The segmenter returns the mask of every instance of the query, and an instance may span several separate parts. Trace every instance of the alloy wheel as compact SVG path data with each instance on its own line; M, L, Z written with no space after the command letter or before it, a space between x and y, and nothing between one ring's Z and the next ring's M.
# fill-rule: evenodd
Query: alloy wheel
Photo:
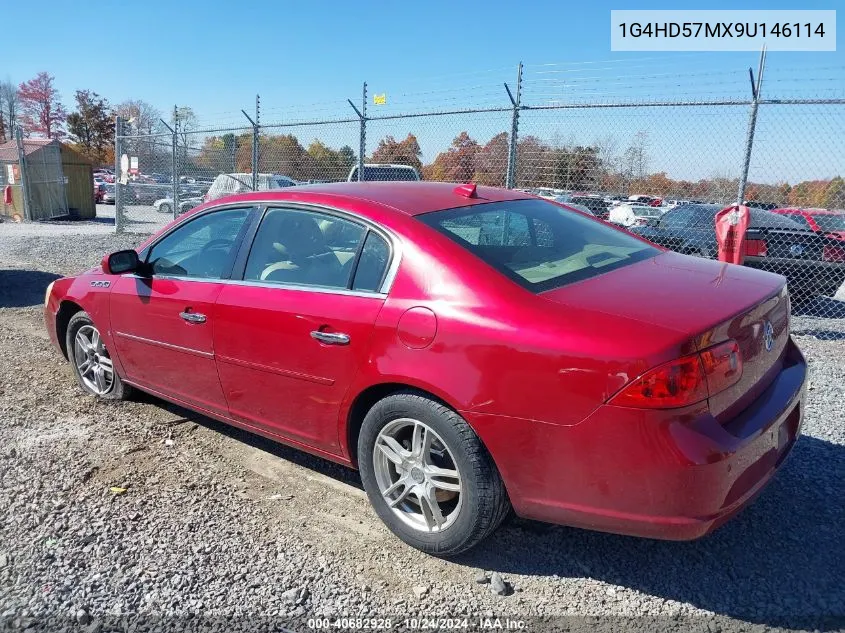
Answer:
M438 532L444 530L454 523L461 510L464 489L461 476L452 453L437 433L423 422L409 418L400 418L390 422L379 432L373 451L374 474L381 494L390 509L403 523L421 532Z
M112 362L96 328L91 325L84 325L77 331L74 341L74 361L82 382L93 392L98 395L107 394L112 388L114 384L114 371Z

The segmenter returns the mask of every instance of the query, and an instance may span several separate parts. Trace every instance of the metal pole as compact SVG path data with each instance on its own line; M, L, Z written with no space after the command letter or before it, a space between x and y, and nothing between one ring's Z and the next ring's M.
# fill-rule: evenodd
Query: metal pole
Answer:
M359 158L358 161L358 180L362 181L364 177L364 171L366 148L366 123L367 119L366 115L367 111L367 83L364 81L362 91L362 110L360 118Z
M122 214L122 208L123 200L121 178L121 159L123 152L123 117L117 116L115 122L115 149L114 153L115 167L115 177L114 181L115 191L115 231L119 233L124 230L124 226Z
M508 158L505 187L511 189L515 186L516 180L518 130L519 113L521 105L521 90L523 65L521 61L518 66L517 82L516 87L516 97L514 97L509 87L505 83L505 88L513 106L512 117L512 123L509 144Z
M347 100L350 105L359 117L360 130L359 141L359 151L357 175L357 179L359 182L363 180L364 162L364 158L366 151L366 117L367 95L367 83L364 81L362 95L362 109L359 110L351 100Z
M260 122L260 97L257 93L255 104L255 121L253 135L253 149L252 172L252 183L253 191L257 191L258 189L259 146Z
M757 76L755 84L753 72L749 67L752 94L752 98L746 142L745 152L743 164L738 187L737 198L736 204L742 205L745 199L745 193L750 166L759 105L765 65L766 49L765 44L761 50Z
M253 128L252 157L252 185L253 191L257 190L257 176L258 154L259 127L258 126L257 121L253 120L243 109L242 112L251 124ZM256 115L258 112L258 101L256 101Z
M179 214L179 185L178 152L178 110L174 106L174 127L169 126L163 119L161 123L172 133L171 171L173 208L172 209L173 219L177 218Z
M24 219L28 220L32 219L32 206L30 186L27 170L27 161L26 154L23 142L22 130L19 125L15 131L15 136L18 153L22 196L24 208Z

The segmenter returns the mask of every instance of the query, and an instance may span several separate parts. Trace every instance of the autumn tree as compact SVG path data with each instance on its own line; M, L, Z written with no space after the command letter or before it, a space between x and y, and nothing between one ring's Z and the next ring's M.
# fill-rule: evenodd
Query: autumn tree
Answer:
M75 96L77 110L67 116L67 125L71 140L77 145L81 152L97 163L102 164L107 162L114 140L114 114L107 100L100 97L97 93L87 90L77 90Z
M377 148L370 158L370 162L408 165L415 168L420 173L422 169L421 158L422 152L419 146L417 139L414 135L409 133L407 137L402 141L396 141L393 136L389 135L380 140Z
M18 116L18 101L17 88L10 80L0 82L0 142L4 142L13 138Z
M58 92L53 85L54 77L45 72L41 72L34 79L21 83L18 88L17 95L22 116L21 120L26 134L38 134L51 139L60 139L66 135L62 127L68 115L60 101Z
M490 139L477 153L475 162L476 168L474 179L478 184L501 187L505 186L509 151L509 135L505 132L501 132Z
M468 182L472 180L476 172L476 161L481 148L477 142L464 131L455 138L447 151L438 154L432 165L426 167L424 171L426 179L454 182Z
M114 107L115 114L124 120L124 133L126 137L123 141L123 151L128 154L138 156L141 166L162 165L169 160L170 152L168 147L171 143L164 144L161 139L150 135L161 132L165 129L161 121L162 115L159 109L140 99L130 99L119 104Z
M837 176L830 181L826 188L823 200L823 207L830 209L845 209L845 181L841 176Z

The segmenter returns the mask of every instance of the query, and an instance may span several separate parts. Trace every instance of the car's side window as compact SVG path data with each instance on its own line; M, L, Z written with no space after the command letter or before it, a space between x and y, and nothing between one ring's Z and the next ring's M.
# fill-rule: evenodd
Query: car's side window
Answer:
M165 275L215 279L224 277L229 272L240 240L240 234L250 213L251 208L236 208L211 212L200 216L187 222L169 234L151 248L146 259L153 275Z
M244 275L244 280L347 289L360 244L367 230L357 223L333 215L297 209L272 208L267 211L257 232L247 260Z
M356 269L352 287L353 290L374 292L378 291L383 281L390 257L390 250L386 241L380 236L371 230L366 237Z

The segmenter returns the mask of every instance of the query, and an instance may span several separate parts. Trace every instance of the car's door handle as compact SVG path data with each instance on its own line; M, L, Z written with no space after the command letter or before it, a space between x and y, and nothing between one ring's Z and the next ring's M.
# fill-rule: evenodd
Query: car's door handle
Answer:
M182 311L179 315L182 319L188 322L193 323L202 323L206 322L206 317L204 314L192 312Z
M336 332L327 332L316 330L310 333L311 337L323 343L333 345L347 345L350 341L350 337L348 334Z

